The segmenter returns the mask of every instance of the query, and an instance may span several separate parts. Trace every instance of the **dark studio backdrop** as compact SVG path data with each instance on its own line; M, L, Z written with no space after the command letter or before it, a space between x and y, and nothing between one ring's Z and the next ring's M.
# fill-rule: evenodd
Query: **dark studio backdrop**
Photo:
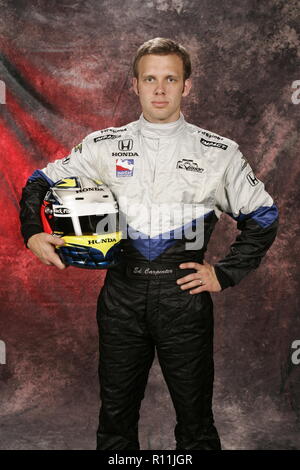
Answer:
M140 106L130 84L132 58L138 46L146 40L157 36L170 37L183 43L191 53L193 66L193 91L184 101L183 112L188 121L237 141L242 151L279 206L280 226L278 237L259 269L243 280L240 285L213 296L215 303L215 382L214 403L215 419L225 449L300 449L300 366L292 362L292 342L300 339L300 326L298 293L299 227L298 223L299 179L299 126L300 96L293 82L300 80L299 59L299 2L295 0L227 0L159 0L73 1L43 0L30 2L20 1L0 1L1 89L0 121L1 209L1 259L0 340L6 344L6 363L0 364L0 449L94 449L99 407L98 360L98 341L95 312L97 298L105 273L69 268L63 272L43 265L25 248L19 232L18 207L21 191L29 175L50 160L63 157L90 132L105 127L122 125L139 118ZM175 413L156 359L150 374L146 395L141 407L140 438L142 449L174 449ZM226 253L237 232L233 221L224 214L211 240L207 260L213 263Z

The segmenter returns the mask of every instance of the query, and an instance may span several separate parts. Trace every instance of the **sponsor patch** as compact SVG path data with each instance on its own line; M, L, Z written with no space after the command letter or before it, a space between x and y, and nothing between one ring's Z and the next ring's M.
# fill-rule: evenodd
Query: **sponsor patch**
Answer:
M127 131L127 128L119 129L111 128L107 128L100 131L100 132L105 134L105 133L109 132L112 133L116 133L123 132Z
M68 208L60 207L56 207L58 208L54 208L54 214L59 214L63 215L70 214L70 210Z
M89 240L88 239L88 243L89 245L93 244L97 244L108 243L117 242L117 239L115 238L101 238L103 239Z
M247 179L251 186L256 186L259 182L259 181L256 177L253 171L252 171L247 174Z
M123 157L121 156L130 157L134 157L139 156L137 152L112 152L112 156L115 157Z
M65 165L69 163L70 161L71 156L69 156L71 155L67 156L62 160L62 164Z
M96 137L95 139L94 137L94 141L95 143L100 141L107 140L111 140L121 137L121 135L111 134L107 134L105 135Z
M203 138L201 138L199 142L208 147L212 147L219 148L225 150L229 147L228 146L224 144L217 142L209 141Z
M79 144L74 147L74 151L77 152L78 150L81 154L82 152L82 143Z
M72 177L68 178L64 178L58 181L55 185L56 188L75 188L80 187L80 184L77 178L78 177Z
M117 159L116 160L116 176L119 177L124 177L133 176L134 164L134 159L123 159L119 158Z
M197 162L195 162L191 159L183 159L179 161L178 161L176 165L177 170L178 169L182 169L199 173L203 173L204 169L199 167Z
M102 188L94 187L90 187L88 188L83 188L79 190L76 191L76 193L80 193L92 191L104 191L104 189Z
M209 138L214 138L218 140L223 140L223 137L219 136L215 134L210 133L205 131L197 131L203 134L203 135L207 135L205 136Z
M118 143L118 147L120 151L131 151L133 147L133 140L131 139L123 139L125 140L120 140Z

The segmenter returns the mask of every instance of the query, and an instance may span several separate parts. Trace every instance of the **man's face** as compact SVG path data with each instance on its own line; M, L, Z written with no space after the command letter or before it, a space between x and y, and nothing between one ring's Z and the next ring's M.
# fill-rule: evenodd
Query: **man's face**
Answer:
M133 88L135 92L139 97L144 117L149 121L153 123L166 123L176 121L180 115L180 106L182 97L188 95L191 88L191 79L184 80L183 62L180 57L174 54L162 55L149 54L142 56L138 64L138 79L133 78Z

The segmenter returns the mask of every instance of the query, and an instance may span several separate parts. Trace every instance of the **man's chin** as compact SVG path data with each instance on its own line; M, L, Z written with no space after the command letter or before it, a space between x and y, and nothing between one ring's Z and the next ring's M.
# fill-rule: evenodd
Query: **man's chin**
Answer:
M165 109L158 109L160 110L155 110L155 112L147 113L146 116L145 116L148 121L153 122L166 122L174 120L176 120L176 118L174 119L172 119L172 113L171 113Z

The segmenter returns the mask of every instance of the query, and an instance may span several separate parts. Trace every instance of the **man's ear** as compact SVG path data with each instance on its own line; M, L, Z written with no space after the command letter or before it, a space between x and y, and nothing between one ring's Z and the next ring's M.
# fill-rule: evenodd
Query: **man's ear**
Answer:
M182 96L187 96L189 94L192 87L192 83L191 79L186 79L184 83L183 92L182 91Z
M133 89L137 96L138 95L139 95L138 85L138 81L136 77L133 77L132 80L132 85Z

